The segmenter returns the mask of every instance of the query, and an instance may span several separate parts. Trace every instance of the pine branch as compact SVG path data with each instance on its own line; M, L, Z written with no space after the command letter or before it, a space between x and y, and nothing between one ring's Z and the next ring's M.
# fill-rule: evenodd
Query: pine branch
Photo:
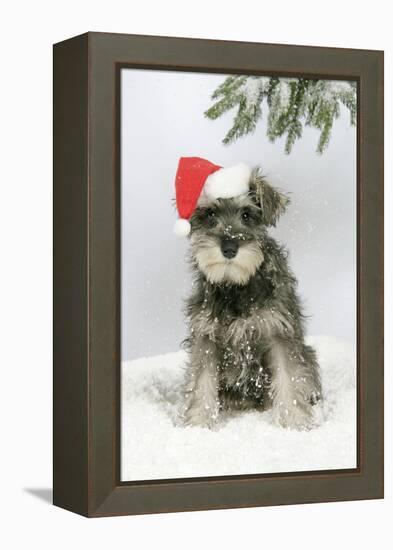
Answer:
M286 136L285 153L290 154L296 141L302 137L303 126L311 126L321 131L317 147L318 153L323 153L329 142L334 121L340 116L340 106L344 106L350 112L350 121L351 125L356 125L357 107L356 84L352 82L336 82L324 80L294 79L272 77L238 76L234 75L226 78L224 82L213 92L212 99L217 101L205 112L205 117L215 120L227 112L237 107L232 126L223 139L223 143L229 144L244 136L254 132L263 112L262 107L265 98L268 110L267 127L267 137L273 142L280 137Z

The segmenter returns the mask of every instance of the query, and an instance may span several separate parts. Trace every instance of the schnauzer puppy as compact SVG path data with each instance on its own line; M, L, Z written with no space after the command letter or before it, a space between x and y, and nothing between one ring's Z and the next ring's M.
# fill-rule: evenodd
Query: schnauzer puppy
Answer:
M190 220L191 263L195 277L192 294L188 300L186 309L189 326L189 335L184 344L189 353L184 394L183 418L186 425L213 427L222 411L228 410L271 409L274 422L282 427L299 430L310 429L313 425L313 405L322 397L319 369L314 349L304 343L303 315L296 289L297 282L287 263L287 251L268 234L267 227L274 226L290 200L270 185L257 168L252 171L248 192L234 198L210 199L202 196Z

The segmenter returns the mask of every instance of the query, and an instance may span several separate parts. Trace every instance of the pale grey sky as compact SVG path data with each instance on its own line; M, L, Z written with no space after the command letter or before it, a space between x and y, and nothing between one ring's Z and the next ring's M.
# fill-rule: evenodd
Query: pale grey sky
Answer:
M225 147L221 141L231 124L232 112L213 122L202 115L209 105L212 92L226 76L209 74L123 69L122 74L122 295L122 360L176 351L185 334L182 304L191 284L185 257L187 240L173 236L172 228L177 215L173 205L175 176L178 159L182 156L200 156L223 166L244 162L261 166L272 182L291 194L291 205L272 234L287 246L290 253L290 263L299 281L299 290L308 318L307 333L333 335L355 343L356 331L356 129L350 126L348 113L343 108L341 118L335 122L331 141L323 156L316 153L318 131L306 127L302 139L296 143L290 156L284 153L284 139L278 140L273 144L268 141L263 120L254 134Z

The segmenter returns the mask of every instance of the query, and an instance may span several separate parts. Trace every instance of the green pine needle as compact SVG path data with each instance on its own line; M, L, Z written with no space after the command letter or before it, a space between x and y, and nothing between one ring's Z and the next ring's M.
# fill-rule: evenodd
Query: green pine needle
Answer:
M214 120L231 110L237 108L231 127L223 139L223 144L230 144L238 139L254 132L262 116L262 107L265 100L268 112L267 121L267 137L272 142L281 137L285 137L285 153L290 154L296 141L302 137L303 127L308 126L318 129L320 133L317 150L321 155L326 149L330 139L334 120L340 116L340 107L344 106L350 112L350 125L356 125L357 109L357 96L356 83L342 81L312 80L304 78L284 78L235 75L227 77L212 95L213 105L204 113L207 118Z

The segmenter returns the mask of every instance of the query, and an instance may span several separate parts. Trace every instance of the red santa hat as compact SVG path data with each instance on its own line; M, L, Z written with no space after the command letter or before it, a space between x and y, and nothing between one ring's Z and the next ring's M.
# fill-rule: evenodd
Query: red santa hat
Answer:
M179 218L175 223L174 230L175 234L179 236L185 236L189 234L191 228L189 221L196 207L201 196L205 196L210 199L225 198L232 198L248 192L251 170L246 164L242 163L226 168L214 164L204 159L197 157L182 157L179 161L175 180L176 196L176 201Z

